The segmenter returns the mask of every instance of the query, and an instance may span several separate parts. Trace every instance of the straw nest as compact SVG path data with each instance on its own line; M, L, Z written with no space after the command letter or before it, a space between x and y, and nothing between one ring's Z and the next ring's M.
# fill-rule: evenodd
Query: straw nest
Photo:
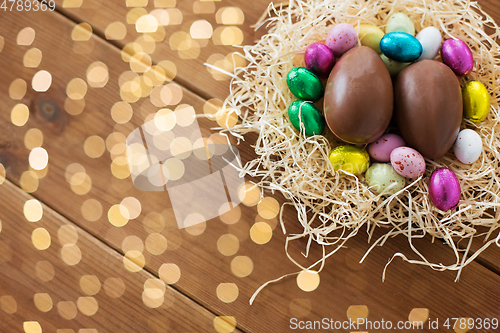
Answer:
M397 256L410 263L426 265L437 270L456 270L457 274L482 251L492 244L500 245L500 236L496 237L491 234L499 227L500 207L500 89L500 48L496 41L500 31L496 23L476 2L464 0L293 0L286 4L270 5L264 19L257 24L257 28L266 28L267 33L255 45L245 46L241 54L247 61L247 66L239 69L232 79L230 95L225 102L225 107L237 111L241 121L228 132L242 140L249 131L259 133L255 148L256 158L245 164L241 172L257 179L260 188L281 192L289 202L284 204L295 207L303 232L298 234L287 234L287 242L305 236L308 246L315 242L323 247L323 258L308 267L303 267L290 257L300 268L318 271L324 266L325 259L341 248L347 240L363 230L371 236L376 227L384 231L384 236L377 239L371 239L372 245L363 259L375 247L394 235L404 235L415 253L414 258L408 258L401 253L395 253L388 263ZM355 26L362 23L371 23L383 28L389 16L401 10L414 21L417 32L428 26L434 26L440 30L444 39L458 38L466 42L473 52L475 63L473 73L459 80L462 86L470 80L478 80L487 87L491 98L491 109L487 120L478 125L463 119L462 128L471 128L479 133L483 141L483 154L473 165L461 164L450 151L439 160L427 160L427 170L421 178L408 182L404 189L393 195L377 195L369 189L362 176L347 175L334 171L328 161L328 152L339 143L327 129L324 135L305 138L292 128L287 117L287 110L294 98L286 86L286 75L291 68L301 65L306 47L316 41L324 40L333 24L346 22ZM427 182L432 171L439 167L448 167L458 176L462 191L460 204L455 211L443 212L434 207L428 196ZM412 241L427 235L446 241L457 260L451 264L435 263L427 259L413 246ZM472 255L468 255L471 242L480 237L481 247ZM287 221L281 220L282 229L286 234Z

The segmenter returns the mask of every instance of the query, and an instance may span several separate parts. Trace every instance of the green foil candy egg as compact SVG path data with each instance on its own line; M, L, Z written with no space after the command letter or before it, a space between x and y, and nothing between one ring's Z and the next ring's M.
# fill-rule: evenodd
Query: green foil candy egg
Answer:
M347 145L341 145L343 146L338 146L331 151L329 155L329 159L335 171L341 170L353 174L362 174L368 169L370 160L369 155L364 149L353 146Z
M490 106L490 97L486 88L483 84L477 81L469 81L465 86L462 91L464 111L464 118L476 123L481 122L485 120L489 112Z
M306 101L298 100L293 102L290 106L288 110L288 116L293 126L299 131L304 132L306 136L318 135L323 133L325 126L325 120L319 109L315 107L312 103ZM304 127L301 130L301 124Z
M392 166L391 164L385 164L381 163L379 164L374 164L366 171L365 178L369 187L375 192L380 194L381 193L392 194L396 193L404 188L406 180L403 176L399 175Z
M289 88L293 95L302 100L310 101L315 102L319 100L324 94L324 89L320 79L311 71L306 68L302 67L296 67L291 69L287 76L287 84Z

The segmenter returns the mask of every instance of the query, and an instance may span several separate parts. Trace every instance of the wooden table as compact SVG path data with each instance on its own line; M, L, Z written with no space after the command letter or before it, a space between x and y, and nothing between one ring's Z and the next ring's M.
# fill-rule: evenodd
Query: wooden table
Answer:
M284 254L284 237L272 213L267 219L259 215L257 201L247 198L246 205L239 205L228 214L192 228L177 230L168 194L164 192L142 192L133 187L124 162L124 137L162 107L174 110L180 105L191 106L199 113L225 99L228 91L228 79L203 65L207 62L230 71L234 66L230 57L235 48L224 44L250 44L258 37L249 25L256 22L269 3L265 0L248 1L140 0L112 1L90 0L55 0L56 10L35 13L31 11L0 12L1 109L0 160L5 179L0 187L0 332L56 333L150 332L289 332L298 321L331 320L342 323L349 319L364 318L374 322L382 320L393 322L426 319L425 331L466 331L442 326L448 318L500 318L500 256L496 247L489 249L463 271L459 283L454 283L455 272L436 272L426 268L395 261L388 269L386 282L381 281L382 270L393 253L408 250L407 241L402 238L391 239L384 247L375 249L363 264L357 263L369 246L366 237L360 234L329 260L316 290L307 293L298 287L295 275L266 287L250 307L249 300L256 289L267 281L298 270ZM452 263L454 259L444 245L426 238L417 244L422 252L438 262ZM136 28L148 30L147 21L136 23L137 19L152 10L167 24L148 34L137 33ZM481 4L496 20L500 20L500 8L496 0L481 0ZM249 232L257 222L264 222L272 232L261 231L263 242ZM203 137L211 136L215 122L199 117ZM239 147L244 160L254 153L248 142ZM291 252L299 255L305 244L298 242L291 245ZM120 203L129 208L129 220L120 211ZM285 219L295 219L292 211L285 211ZM317 258L320 254L316 248L309 256ZM345 327L337 331L348 332L355 330ZM42 150L48 152L48 167ZM428 325L437 321L439 330ZM192 40L189 32L201 38Z

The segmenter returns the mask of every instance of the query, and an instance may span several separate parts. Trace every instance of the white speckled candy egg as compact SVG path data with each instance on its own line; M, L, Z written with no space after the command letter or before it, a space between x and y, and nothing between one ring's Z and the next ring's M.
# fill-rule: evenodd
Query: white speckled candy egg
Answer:
M367 182L370 189L377 193L382 193L393 194L403 189L405 185L405 178L395 172L394 168L389 164L382 164L374 164L369 168L365 174L365 178Z
M419 40L422 45L423 49L423 53L417 61L428 59L433 60L438 53L442 43L442 39L440 31L434 27L426 27L421 31L417 34L416 38Z
M469 129L463 129L459 134L455 142L454 147L454 153L458 160L465 164L471 164L475 162L480 156L482 151L482 142L481 138L479 134L473 130Z
M413 148L405 147L400 147L392 150L390 157L391 163L397 173L404 177L409 178L417 178L424 174L426 167L425 160L421 154Z

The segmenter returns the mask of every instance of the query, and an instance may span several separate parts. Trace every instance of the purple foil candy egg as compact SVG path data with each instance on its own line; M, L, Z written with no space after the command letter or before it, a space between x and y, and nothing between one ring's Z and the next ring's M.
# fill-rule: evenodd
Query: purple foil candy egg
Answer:
M335 59L333 53L329 47L322 43L317 42L317 43L312 44L306 49L304 58L306 67L307 68L319 76L324 77L328 77L329 74L335 63Z
M430 199L437 208L443 211L447 211L458 206L461 192L459 182L456 176L450 169L445 168L441 168L434 171L431 176L428 186Z
M450 67L457 76L463 76L469 74L472 70L474 65L474 61L472 53L469 47L461 40L448 39L443 43L441 51L442 55L443 62Z

